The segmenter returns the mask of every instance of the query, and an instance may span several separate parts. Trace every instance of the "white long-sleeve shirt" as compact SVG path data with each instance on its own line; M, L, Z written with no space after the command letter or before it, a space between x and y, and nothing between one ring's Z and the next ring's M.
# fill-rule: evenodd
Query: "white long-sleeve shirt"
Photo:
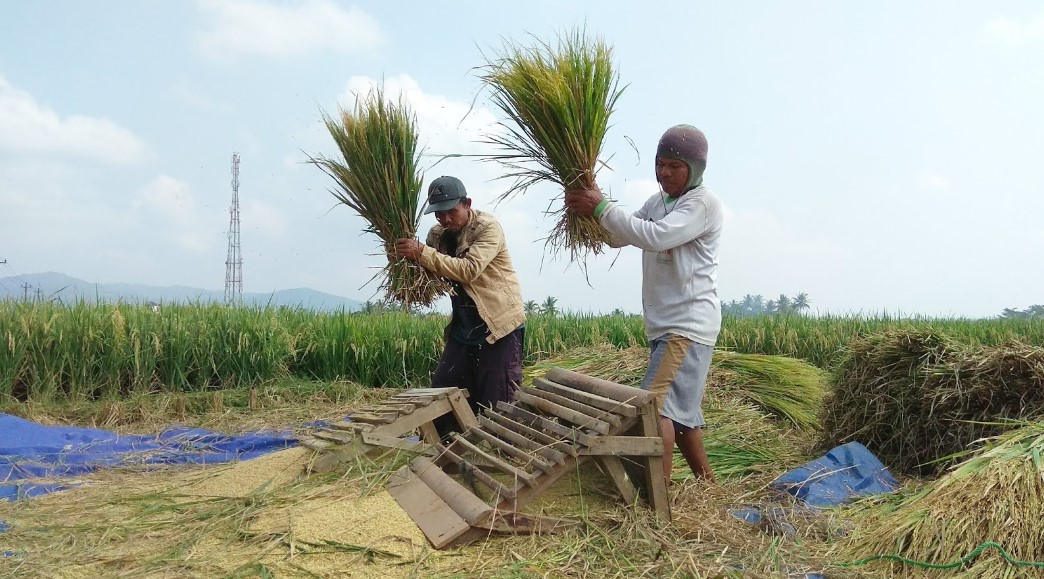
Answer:
M642 249L643 282L642 287L643 313L648 339L652 340L668 333L678 334L702 344L714 346L721 327L721 307L717 292L716 273L718 262L718 247L723 219L721 201L708 189L702 186L688 192L675 200L662 191L650 197L638 211L631 215L610 201L599 215L600 222L613 236L612 246L632 245Z

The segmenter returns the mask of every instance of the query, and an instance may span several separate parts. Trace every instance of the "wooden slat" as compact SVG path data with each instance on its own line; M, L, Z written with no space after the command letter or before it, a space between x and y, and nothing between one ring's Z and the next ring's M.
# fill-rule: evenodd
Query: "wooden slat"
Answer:
M637 416L638 410L634 405L622 402L573 388L542 378L536 378L533 382L535 388L548 391L600 409L609 412L623 416Z
M552 463L548 462L537 456L519 448L487 431L480 428L470 432L474 435L499 449L503 452L512 456L526 465L532 464L545 473L549 473L553 467Z
M459 388L451 387L447 387L445 388L422 388L410 389L399 393L395 396L407 396L411 397L424 396L429 396L436 400L444 397L450 393L450 392L460 390Z
M593 456L626 456L630 457L641 456L663 456L663 442L661 437L623 436L606 436L598 438L596 442L588 447L581 449L581 454Z
M344 421L338 421L328 425L329 428L333 429L357 432L366 432L374 429L375 425L358 422Z
M519 391L516 395L516 402L525 404L533 408L558 417L582 428L586 428L602 434L608 434L611 425L606 422L569 408L564 407L548 400Z
M310 437L303 437L298 440L300 445L311 450L318 451L322 451L334 445L332 442L322 440Z
M656 513L666 521L671 521L670 503L667 492L666 481L663 474L663 455L658 456L648 456L640 459L646 470L646 480L650 497L650 501ZM642 435L648 437L661 436L658 413L652 411L655 407L650 404L643 411L640 424Z
M527 388L524 393L546 399L554 403L608 423L612 426L619 426L621 423L621 417L612 413L574 400L547 390L536 388ZM537 378L533 382L542 381L542 379Z
M421 407L426 406L431 403L434 399L432 396L421 396L411 395L404 393L393 395L390 400L397 402L407 403L412 404L417 407Z
M422 480L414 474L409 467L404 467L390 477L386 488L400 506L418 526L435 548L440 549L452 544L454 540L464 535L472 530L471 526L461 517Z
M373 407L374 412L395 412L400 415L404 414L408 414L414 411L417 406L411 403L402 403L387 401L379 404Z
M559 368L551 368L546 374L546 378L553 382L614 400L631 404L635 406L641 406L652 401L653 395L647 391L592 377L579 373Z
M516 405L498 401L497 410L527 425L535 427L561 437L574 444L587 445L593 444L598 437L585 433L578 429L549 419L529 411Z
M457 433L454 437L456 442L469 451L477 455L502 472L522 481L529 486L536 486L536 476L522 469L516 467L510 464L498 457L487 452L480 447L472 443Z
M450 403L446 399L436 400L426 406L420 407L410 414L401 416L392 423L379 426L371 431L375 434L394 436L400 436L412 432L422 425L452 411Z
M476 525L488 520L491 516L493 511L492 507L444 472L430 460L424 457L418 457L410 462L410 470L422 480L447 504L462 518L470 525Z
M316 438L334 442L338 444L353 444L356 440L356 435L345 431L325 430L320 429L318 430L312 431L311 435Z
M491 412L486 415L480 415L478 419L482 427L502 438L527 450L534 452L547 459L555 463L562 464L565 460L566 454L559 451L545 444L540 443L533 440L516 431L495 422L488 417L496 414Z
M463 476L472 475L477 480L494 492L497 496L513 499L517 493L514 488L509 488L480 469L472 463L464 459L455 453L440 445L436 445L437 455L438 458L457 464ZM432 466L442 472L439 466Z
M383 412L379 413L355 412L350 415L349 419L354 422L368 423L371 424L378 425L389 424L399 417L397 413Z
M422 439L429 444L437 444L440 440L440 436L436 428L432 422L427 422L418 426Z
M636 489L630 480L620 459L614 456L601 456L598 460L606 469L625 504L629 506L635 503L637 495Z
M477 428L478 424L475 415L466 399L465 390L456 389L456 391L448 394L447 398L453 410L453 413L458 423L465 432L473 428Z
M414 441L408 439L381 435L377 435L370 433L364 433L362 436L362 442L370 445L383 447L396 450L401 450L421 454L428 453L432 453L432 444Z
M515 431L536 442L571 456L577 456L578 450L571 442L560 439L545 432L514 420L510 417L491 411L486 413L492 420L509 429Z

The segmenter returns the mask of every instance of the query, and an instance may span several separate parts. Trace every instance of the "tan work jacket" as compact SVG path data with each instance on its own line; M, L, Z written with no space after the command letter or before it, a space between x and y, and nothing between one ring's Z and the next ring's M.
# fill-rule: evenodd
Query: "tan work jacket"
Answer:
M460 233L455 256L446 255L443 240L444 227L437 224L430 230L418 261L425 268L439 275L458 282L475 302L480 316L490 330L487 342L492 343L509 334L526 321L519 282L511 261L502 227L491 214L472 209L469 221Z

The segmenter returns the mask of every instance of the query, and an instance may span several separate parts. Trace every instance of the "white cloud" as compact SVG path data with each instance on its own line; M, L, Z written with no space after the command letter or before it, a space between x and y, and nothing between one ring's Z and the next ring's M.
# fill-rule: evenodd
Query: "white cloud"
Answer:
M282 58L297 57L318 52L358 53L372 49L381 44L383 37L376 20L361 10L354 8L344 9L331 0L311 0L285 5L249 0L199 0L197 4L208 26L197 38L197 47L205 56L218 60L230 60L239 55L249 55Z
M250 224L249 229L271 239L279 239L283 237L287 227L286 220L279 208L266 202L251 199L243 209L242 222Z
M1036 41L1044 40L1044 11L1036 16L1021 21L1006 17L998 17L985 24L982 30L982 36L985 42L1012 46L1017 46Z
M940 193L952 189L952 181L948 178L932 170L923 170L917 175L916 180L917 185L921 190L933 193Z
M135 208L144 209L148 215L144 220L149 225L147 229L153 237L165 239L190 252L203 252L209 250L214 244L217 236L213 233L216 220L214 216L204 214L198 209L195 196L188 185L170 176L160 175L141 188L134 204Z
M37 102L31 95L10 85L4 77L0 74L0 149L24 154L67 155L113 163L134 163L147 159L150 155L148 146L130 131L107 119L80 115L71 115L63 118L54 110Z

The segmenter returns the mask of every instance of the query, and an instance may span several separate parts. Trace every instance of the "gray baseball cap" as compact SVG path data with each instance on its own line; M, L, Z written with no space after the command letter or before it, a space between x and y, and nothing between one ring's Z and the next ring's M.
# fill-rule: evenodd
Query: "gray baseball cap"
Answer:
M446 211L451 209L457 205L459 201L467 196L465 188L463 184L458 178L450 176L442 176L434 180L429 186L427 203L428 204L423 213L428 214L438 211Z

